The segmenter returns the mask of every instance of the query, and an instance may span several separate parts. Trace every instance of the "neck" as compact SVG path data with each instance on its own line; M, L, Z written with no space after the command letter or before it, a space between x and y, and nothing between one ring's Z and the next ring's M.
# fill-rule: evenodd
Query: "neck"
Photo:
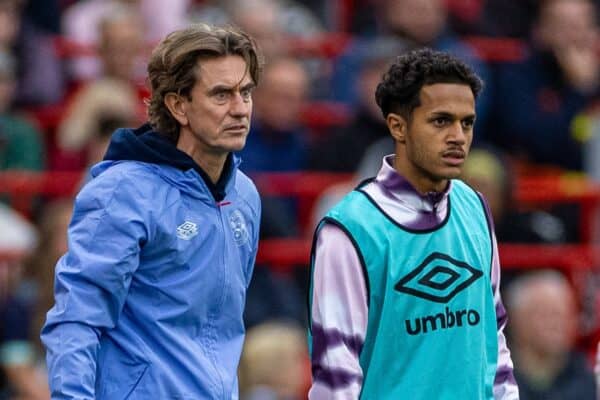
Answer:
M200 159L193 157L195 162L204 170L209 177L212 183L216 184L221 176L222 175L227 155L226 155L221 158L215 158L217 157L209 158L210 157Z
M400 156L398 152L396 152L393 164L394 169L401 175L422 195L433 192L442 192L447 188L449 181L448 179L434 180L426 176L422 170L418 170L414 165L408 162L404 156Z
M177 148L190 156L202 169L208 176L213 184L217 183L223 171L224 166L229 152L213 152L207 151L197 139L188 139L192 136L180 134L177 144Z

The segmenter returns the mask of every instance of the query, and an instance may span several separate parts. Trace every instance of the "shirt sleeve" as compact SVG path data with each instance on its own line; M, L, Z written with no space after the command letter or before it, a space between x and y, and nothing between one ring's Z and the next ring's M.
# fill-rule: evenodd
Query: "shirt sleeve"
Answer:
M350 239L342 229L330 223L325 223L318 232L315 242L310 313L311 317L312 349L311 357L313 380L308 399L358 399L362 387L363 373L358 360L365 340L368 319L367 290L362 266L357 252Z
M143 217L147 205L140 204L140 194L135 192L135 184L97 178L85 187L76 200L73 217L68 233L68 252L58 262L55 274L55 304L48 314L42 333L42 341L46 347L49 382L53 399L94 399L99 342L102 332L116 326L128 292L132 276L139 264L139 254L148 234Z
M514 369L510 351L507 345L504 330L507 323L507 314L500 295L500 264L497 241L493 227L493 222L490 211L485 200L483 200L486 210L486 214L491 231L492 249L493 253L492 258L491 280L494 297L494 301L496 313L497 325L498 355L497 369L494 384L494 396L495 400L519 400L519 395L518 388L513 371Z

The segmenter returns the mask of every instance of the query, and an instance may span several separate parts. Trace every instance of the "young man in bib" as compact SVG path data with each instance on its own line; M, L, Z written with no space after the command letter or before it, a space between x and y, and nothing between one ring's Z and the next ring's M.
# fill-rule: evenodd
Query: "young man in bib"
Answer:
M458 179L472 142L475 117L475 100L482 87L481 79L466 64L447 54L421 48L401 56L390 67L376 90L376 98L395 144L395 154L386 156L376 177L361 184L329 211L318 226L313 246L309 309L311 318L310 337L313 378L309 399L344 399L479 400L515 400L519 398L512 363L503 332L506 321L506 313L499 294L500 266L491 215L483 197Z

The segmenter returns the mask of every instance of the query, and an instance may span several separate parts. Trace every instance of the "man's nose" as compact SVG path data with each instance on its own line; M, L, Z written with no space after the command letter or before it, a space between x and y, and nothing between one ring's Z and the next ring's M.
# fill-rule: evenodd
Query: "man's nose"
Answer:
M248 115L252 107L252 103L250 99L244 97L239 93L235 93L231 100L230 107L230 114L237 116L244 116Z
M454 122L450 128L449 141L456 142L454 143L462 144L466 143L467 132L465 130L460 120L456 122L455 123Z

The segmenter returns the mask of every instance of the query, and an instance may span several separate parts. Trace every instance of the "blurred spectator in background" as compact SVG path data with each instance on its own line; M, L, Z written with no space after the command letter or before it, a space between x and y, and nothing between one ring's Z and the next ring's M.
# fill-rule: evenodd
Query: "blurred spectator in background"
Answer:
M139 28L140 20L139 12L132 8L121 8L105 15L98 26L100 30L99 56L102 62L103 72L102 77L83 84L70 100L57 132L57 151L52 158L52 167L58 169L81 169L90 162L86 158L85 150L103 118L115 118L128 122L124 126L136 125L144 119L145 115L143 98L147 95L147 90L137 83L135 76L135 63L143 42L142 32Z
M112 135L115 130L123 126L127 126L132 124L132 120L127 118L129 116L113 115L111 113L99 116L94 132L90 138L87 148L87 168L89 169L95 164L103 160L105 154L109 144Z
M509 150L529 162L551 164L564 168L578 170L582 169L581 133L574 129L574 119L579 113L583 112L597 94L600 75L597 47L598 41L598 28L595 4L588 0L546 0L541 2L532 32L531 52L523 61L499 66L497 80L498 84L494 120L490 125L491 141Z
M57 55L52 37L35 26L28 20L24 18L22 12L24 1L20 0L0 0L0 50L11 53L16 60L16 82L15 103L20 106L28 106L46 104L59 101L64 93L64 81L62 71L62 65Z
M33 249L37 241L37 236L34 226L24 217L3 203L0 203L0 252L9 252L14 253L17 259L21 258ZM0 300L5 300L15 287L15 283L19 282L21 267L19 263L16 263L13 269L13 259L6 260L2 259L0 262Z
M449 21L452 29L462 36L467 35L489 36L503 39L508 38L527 39L539 4L542 0L445 0L449 13Z
M15 58L8 52L0 48L0 170L14 169L25 170L40 170L44 168L45 160L45 148L43 136L30 122L11 111L17 88Z
M107 113L98 117L97 123L90 137L87 145L85 149L85 156L86 166L79 185L80 189L92 178L91 169L94 165L102 161L107 150L113 133L119 128L123 126L130 126L132 123L131 119L118 115Z
M266 65L280 58L293 56L299 40L313 38L324 31L321 21L302 2L291 0L209 0L201 2L195 6L191 12L190 21L224 25L231 24L239 27L256 39L265 57ZM310 76L311 97L322 97L328 86L330 75L329 62L321 57L309 57L305 56L299 59Z
M40 334L47 312L54 303L53 289L54 279L54 268L58 260L68 250L67 233L73 209L73 202L71 198L61 198L51 200L44 204L37 220L37 224L39 234L37 244L33 251L26 259L21 291L27 294L31 305L29 327L30 341L34 346L41 361L44 357L44 351L40 339Z
M39 233L35 247L29 243L22 276L18 279L13 281L6 297L0 301L0 367L0 399L13 399L34 400L50 400L44 363L44 354L39 336L47 312L53 304L54 267L60 256L67 251L67 230L72 211L72 201L68 199L59 199L46 204L43 209L37 226ZM24 222L12 219L10 231L12 235L23 236L19 228ZM19 247L13 244L13 250ZM33 231L32 227L26 229ZM31 236L33 232L26 235Z
M242 160L241 168L245 173L268 172L281 172L300 171L306 169L308 154L308 145L310 133L307 127L302 124L301 111L309 95L309 78L302 64L294 58L283 57L266 64L260 86L256 90L254 101L255 112L246 145L241 154ZM287 199L263 197L263 208L261 228L261 237L280 236L289 236L298 234L297 203Z
M556 244L577 241L577 226L573 223L577 218L571 218L571 224L567 222L567 210L563 209L539 208L531 210L515 210L514 185L515 178L509 162L505 156L497 150L490 147L474 148L465 162L461 178L485 196L493 216L498 240L502 242L523 243L551 243Z
M309 366L306 345L307 340L304 331L301 327L291 323L274 320L255 326L247 332L239 368L240 400L298 400L306 398L306 390L309 378Z
M383 33L415 42L418 46L427 47L451 53L472 66L475 71L486 83L486 87L477 100L477 122L480 127L488 115L493 92L491 85L490 72L488 67L482 60L478 59L473 51L459 37L451 28L448 22L448 14L444 0L382 0L381 7L377 10Z
M486 83L486 87L477 101L478 126L486 120L492 100L493 90L490 86L490 69L450 28L446 6L444 0L380 0L373 3L367 12L373 13L374 21L365 25L337 63L337 70L333 77L333 94L337 100L355 104L356 98L352 96L352 92L343 89L343 85L355 81L360 63L360 49L370 46L371 40L383 37L387 37L413 44L418 47L426 47L451 53L472 66L477 73ZM390 54L394 56L399 54Z
M280 2L276 0L231 0L225 2L225 11L231 19L230 22L238 26L256 38L264 53L267 64L274 58L288 53L286 46L285 24L282 18L282 10Z
M577 317L578 313L573 290L566 278L556 271L536 271L513 282L506 290L506 300L507 310L512 319L509 325L509 337L515 368L515 377L518 383L521 400L538 400L542 399L565 400L595 400L595 384L593 372L583 355L579 354L575 348L575 340L577 332Z
M167 2L163 0L136 0L143 19L144 36L145 40L153 45L159 41L163 37L175 30L183 28L188 24L188 13L192 4L198 1L192 0L170 0Z
M159 0L82 0L74 3L64 11L62 19L62 27L65 38L80 45L87 46L91 48L97 46L100 40L99 27L100 23L109 14L119 13L124 6L132 8L140 14L140 20L132 27L138 31L145 42L151 46L162 37L174 30L184 27L187 20L187 13L191 0L169 0L168 2ZM82 80L98 77L101 73L101 63L93 56L80 56L74 58L70 71L71 79ZM136 72L138 77L143 77L145 72L142 68Z
M248 172L277 172L302 170L306 168L308 145L310 133L307 127L303 125L301 114L303 107L308 100L310 93L309 78L302 64L296 59L287 57L272 60L265 67L263 78L260 85L256 90L256 95L254 101L255 112L253 116L251 131L244 149L241 154L243 161L242 169Z
M310 134L307 127L301 122L301 111L309 96L309 78L303 65L296 59L285 56L273 59L266 64L260 84L255 91L253 119L245 147L241 153L242 162L241 169L248 174L260 172L284 172L301 171L306 169L308 146ZM288 318L304 323L305 316L301 292L292 277L274 272L269 266L257 264L248 290L244 318L246 326L252 326L270 318ZM301 229L298 216L298 202L290 198L262 196L262 206L260 238L265 238L297 236ZM268 298L264 296L265 292L271 294Z
M457 46L454 42L457 38L449 29L447 22L447 11L443 0L382 0L376 4L375 10L378 24L379 34L390 35L411 40L422 46L434 47Z
M50 398L45 376L36 369L37 356L35 347L31 340L29 325L33 303L30 291L22 290L21 281L23 270L23 258L34 249L37 239L35 228L31 223L0 202L0 252L12 252L17 256L13 259L0 259L0 400L22 399L33 400L46 400Z
M392 154L393 145L383 116L375 101L375 90L388 66L395 58L410 47L408 43L388 38L383 38L372 41L360 43L356 49L361 57L354 60L359 62L357 79L342 82L346 88L352 88L356 93L358 100L351 119L347 124L328 133L313 145L310 152L309 168L313 170L323 170L339 172L355 172L367 148L376 141L382 139L389 143ZM374 176L379 169L382 158L379 158L377 167L373 171ZM345 68L350 66L339 66Z
M24 263L24 272L20 281L15 282L10 301L4 310L0 310L0 317L6 328L0 334L4 335L0 341L0 365L5 370L8 387L7 393L16 395L15 399L32 400L50 400L50 394L48 389L44 358L44 351L41 346L40 333L47 312L53 303L54 266L59 258L67 249L67 230L72 211L72 201L69 199L53 200L44 206L38 223L39 233L37 244Z
M301 325L306 325L306 318L305 303L306 295L303 291L302 283L306 270L306 266L297 266L297 273L304 276L297 278L292 270L288 273L276 271L273 267L268 265L256 264L250 285L247 292L244 313L244 322L247 329L274 318L279 319L293 321ZM263 206L272 207L272 205L263 201Z
M290 0L232 0L212 1L201 2L192 9L190 21L195 22L213 23L219 25L232 24L239 27L256 39L264 55L267 65L279 58L292 56L296 48L295 43L302 38L313 38L324 31L321 23L315 15L301 2ZM317 95L327 87L330 71L327 60L320 58L303 57L299 60L307 71L310 77L309 84L313 96Z
M226 0L212 1L208 0L196 5L191 12L191 21L218 24L218 25L231 24L238 26L256 39L265 55L265 59L267 63L272 59L289 53L289 44L286 39L290 37L310 37L323 32L322 24L312 12L300 2L291 0Z
M515 175L507 158L499 151L492 147L473 148L464 164L461 178L476 190L483 194L486 199L493 217L496 235L499 242L506 243L559 244L569 242L576 242L578 237L578 218L574 214L572 205L558 205L525 209L519 209L514 205L518 204L515 198ZM505 284L504 288L508 287L512 281L523 274L523 270L518 268L503 270L502 275L502 280Z

